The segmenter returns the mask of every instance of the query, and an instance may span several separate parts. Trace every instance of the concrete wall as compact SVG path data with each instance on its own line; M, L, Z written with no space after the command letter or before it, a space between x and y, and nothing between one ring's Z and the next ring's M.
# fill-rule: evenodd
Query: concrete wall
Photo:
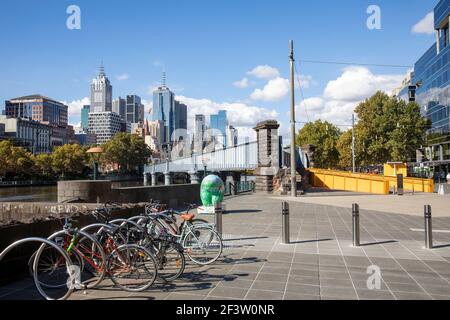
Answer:
M85 202L90 203L100 203L114 200L115 196L111 194L111 181L103 181L81 180L76 181L58 181L58 202L70 201L77 198L81 199Z
M0 225L13 221L24 223L30 223L37 220L52 217L56 218L66 214L74 214L80 212L84 212L95 209L99 204L67 204L45 203L34 203L4 202L0 202Z
M181 185L159 186L131 187L113 189L115 194L117 194L116 201L123 203L131 203L148 202L150 199L157 200L169 205L169 207L175 207L182 206L184 202L191 203L200 203L200 184L183 184Z

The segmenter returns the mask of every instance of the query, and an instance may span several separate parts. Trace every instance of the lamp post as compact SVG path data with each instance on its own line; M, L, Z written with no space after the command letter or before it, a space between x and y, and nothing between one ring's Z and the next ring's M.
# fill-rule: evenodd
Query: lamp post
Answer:
M100 147L93 147L87 151L87 153L92 155L94 161L93 166L93 180L95 181L97 180L98 170L98 165L100 158L101 153L103 153L103 149Z

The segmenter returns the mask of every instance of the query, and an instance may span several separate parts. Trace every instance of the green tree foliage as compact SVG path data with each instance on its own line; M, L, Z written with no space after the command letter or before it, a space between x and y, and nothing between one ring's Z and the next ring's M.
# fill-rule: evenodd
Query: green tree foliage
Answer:
M85 167L87 158L86 151L81 145L75 144L67 144L56 148L51 156L52 162L52 167L55 172L59 175L64 178L68 175L80 175Z
M52 156L51 154L47 154L43 153L45 154L39 154L35 156L33 158L35 170L37 174L44 176L50 176L54 174L54 171L52 165L53 161Z
M9 175L13 177L20 177L28 175L33 165L32 154L26 150L20 147L15 147L9 140L5 140L0 142L0 177L5 177Z
M103 158L103 162L118 164L121 172L137 169L148 163L151 153L143 138L136 134L122 133L118 133L115 137L102 146L104 151Z
M352 152L351 148L352 142L352 130L349 130L345 132L339 137L336 147L337 149L339 154L339 158L338 167L345 170L351 167L352 167Z
M382 164L388 161L401 161L406 162L415 157L415 152L424 142L426 130L430 128L430 123L420 113L420 107L415 103L407 103L397 98L391 97L386 94L378 91L375 95L359 104L355 110L359 119L357 126L356 141L356 150L358 157L358 165L364 165Z
M299 132L297 139L297 145L302 146L308 144L316 145L315 162L316 167L321 168L333 168L338 164L339 158L339 153L337 149L337 143L341 133L337 127L330 123L325 121L318 120L315 122L306 124Z

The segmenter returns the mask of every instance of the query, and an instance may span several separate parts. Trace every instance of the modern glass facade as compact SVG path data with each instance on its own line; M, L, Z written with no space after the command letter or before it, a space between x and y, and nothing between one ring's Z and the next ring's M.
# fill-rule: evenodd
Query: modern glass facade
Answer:
M171 139L175 125L175 119L174 115L175 103L174 93L170 91L171 90L163 85L153 92L153 106L152 121L162 121L164 124L164 137L162 140L162 144L168 144L171 140Z
M126 119L126 104L127 104L126 100L120 97L114 100L113 99L112 111L119 115L121 119L125 121Z
M222 137L223 144L226 145L226 129L228 125L227 114L228 113L224 110L219 110L218 114L214 114L210 116L210 129L214 130L213 134L217 136L216 131L218 134L219 130Z
M81 111L81 126L83 130L87 130L88 128L88 121L90 109L90 105L84 105Z
M138 124L142 126L144 122L144 107L139 96L133 95L128 95L126 99L126 121L132 124Z
M427 145L423 151L423 162L428 166L438 168L437 171L446 172L450 169L450 80L450 51L449 30L450 0L441 0L435 9L435 23L437 38L436 42L415 64L413 83L416 87L415 97L417 102L421 106L423 115L432 121L432 126L427 135Z

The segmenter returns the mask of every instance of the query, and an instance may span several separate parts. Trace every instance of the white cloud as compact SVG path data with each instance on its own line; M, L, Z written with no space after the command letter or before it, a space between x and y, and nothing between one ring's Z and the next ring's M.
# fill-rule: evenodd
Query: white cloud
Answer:
M300 82L300 84L303 89L307 89L314 85L317 85L317 82L311 77L313 76L300 74L301 75L296 75L295 84L296 87L298 87L298 82Z
M269 81L266 86L262 89L257 89L252 93L250 97L254 100L275 101L279 100L286 96L289 92L289 80L279 77Z
M308 118L312 121L319 119L326 120L336 124L349 124L353 112L356 106L362 101L376 93L378 91L382 91L391 94L392 90L398 86L404 78L404 74L374 74L369 69L362 67L349 67L344 70L342 75L335 80L329 81L322 96L318 97L313 97L303 100L297 107L297 120L305 122Z
M391 93L393 89L400 85L404 77L403 74L388 74L374 75L368 68L362 67L349 67L344 69L344 73L337 79L329 82L324 92L324 97L329 100L352 101L359 101L364 99L373 94L379 90L386 92Z
M208 99L198 99L181 96L177 96L176 99L188 106L188 129L192 131L193 130L195 115L198 114L205 114L208 123L210 114L215 114L220 110L226 110L229 123L238 128L253 128L258 122L270 119L277 119L278 115L277 111L254 106L239 102L230 103L226 102L219 103Z
M61 101L63 104L68 105L68 116L71 117L77 117L81 115L81 110L84 105L90 105L90 99L91 98L85 97L80 100L75 100L69 103L66 101Z
M233 85L234 86L241 89L248 88L250 84L249 79L245 77L241 80L234 82Z
M124 81L129 79L129 75L126 73L119 75L115 78L119 81Z
M280 77L280 72L276 68L266 65L259 65L252 70L246 73L249 75L262 79L273 79L279 77Z
M434 13L433 11L428 13L425 17L412 27L412 32L418 34L426 34L430 35L435 33L434 24Z

